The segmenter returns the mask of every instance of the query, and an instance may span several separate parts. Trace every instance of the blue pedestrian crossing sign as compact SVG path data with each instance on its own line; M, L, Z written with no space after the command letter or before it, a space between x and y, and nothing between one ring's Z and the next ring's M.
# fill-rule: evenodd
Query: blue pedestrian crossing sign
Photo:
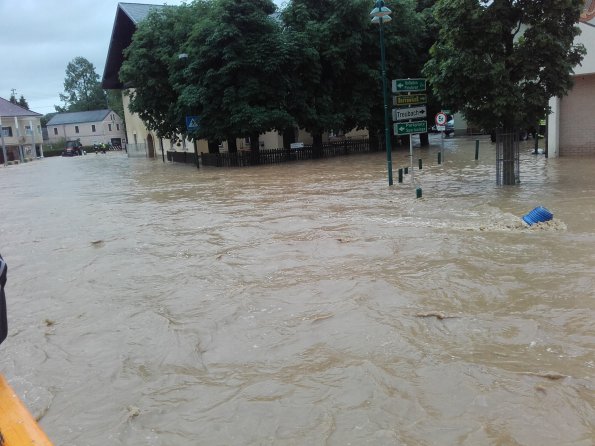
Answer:
M186 116L186 126L188 131L194 131L199 129L200 116Z

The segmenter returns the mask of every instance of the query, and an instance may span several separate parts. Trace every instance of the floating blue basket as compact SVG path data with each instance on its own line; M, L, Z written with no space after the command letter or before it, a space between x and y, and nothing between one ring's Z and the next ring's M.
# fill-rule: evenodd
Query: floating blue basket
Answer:
M550 211L545 208L540 206L541 207L537 207L521 218L530 226L534 224L548 221L553 219L553 215Z

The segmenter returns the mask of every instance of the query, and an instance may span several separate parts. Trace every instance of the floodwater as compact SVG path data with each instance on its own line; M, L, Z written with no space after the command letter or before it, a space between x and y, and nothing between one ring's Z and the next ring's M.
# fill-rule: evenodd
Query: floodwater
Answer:
M399 185L397 169L410 163L407 150L393 153L395 186L387 186L385 154L377 153L282 165L234 169L201 168L126 157L120 152L71 158L52 158L0 169L0 251L8 262L9 338L0 348L0 369L56 445L412 445L593 445L595 441L595 158L549 158L530 154L532 142L522 148L520 186L496 187L494 146L482 137L478 162L474 160L475 140L463 138L446 139L444 162L438 166L439 139L433 136L431 149L414 149L415 186L409 173ZM551 224L529 228L520 217L540 204L555 214ZM416 199L416 186L422 187L424 197Z

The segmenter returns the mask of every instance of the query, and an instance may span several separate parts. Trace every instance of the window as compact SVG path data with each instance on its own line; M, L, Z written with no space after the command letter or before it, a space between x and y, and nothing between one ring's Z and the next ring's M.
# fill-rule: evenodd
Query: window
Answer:
M92 132L96 132L96 126L94 125L90 126L92 127Z
M112 125L110 124L108 124L108 131L110 131L111 133L112 129Z
M53 130L54 130L54 135L58 135L58 128L55 127Z
M78 135L79 131L79 127L77 126L75 126L75 133L77 133Z
M116 124L116 130L119 131L120 129L120 128L119 124Z
M13 135L12 131L12 127L2 127L3 136L8 137L12 137Z

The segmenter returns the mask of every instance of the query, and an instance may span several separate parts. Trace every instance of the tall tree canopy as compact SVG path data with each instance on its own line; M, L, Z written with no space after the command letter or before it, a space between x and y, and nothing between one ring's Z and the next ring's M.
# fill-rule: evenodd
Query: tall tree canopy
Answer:
M286 98L289 87L285 68L288 60L286 47L278 24L270 15L277 9L271 0L216 0L211 3L207 15L194 23L191 35L185 46L188 57L184 77L178 80L184 85L180 89L182 106L201 116L201 127L196 136L213 141L227 139L233 152L236 137L251 137L253 151L257 149L258 135L274 129L282 130L294 121L286 108Z
M383 127L383 104L378 27L370 23L369 13L374 3L367 0L293 0L284 11L283 20L299 51L292 73L290 110L296 117L300 126L313 134L315 142L320 144L322 132L333 130L348 131L356 127L368 127L372 137L376 129ZM387 79L419 76L420 65L417 61L423 22L415 13L415 1L406 0L390 5L395 19L383 29L387 52Z
M548 111L548 102L551 97L564 95L571 87L573 67L580 63L585 51L583 47L572 43L581 30L576 26L583 0L438 0L435 9L435 16L440 27L439 38L431 50L431 60L425 65L425 71L442 103L455 111L461 111L469 121L486 129L501 127L509 129L535 124Z
M27 101L23 95L21 95L18 102L18 105L26 109L29 109L29 106Z
M67 64L64 86L64 92L59 95L61 100L64 102L64 106L55 106L56 111L61 112L70 112L96 110L106 108L106 95L101 86L98 75L93 64L83 57L77 57Z
M281 21L273 14L276 8L271 0L196 0L189 4L155 10L139 25L125 54L126 58L119 77L130 89L130 110L139 114L148 127L163 137L173 138L186 132L184 118L189 115L200 115L200 128L188 136L195 138L204 138L212 142L227 140L231 151L235 150L235 138L249 136L254 144L259 134L272 130L283 131L296 125L313 133L315 144L320 144L323 132L334 130L350 130L355 127L382 128L383 116L378 28L370 22L369 13L373 4L368 0L292 0L283 12ZM425 21L416 11L415 0L404 0L393 5L395 21L386 30L388 77L418 77L424 59L418 56L424 42Z
M195 2L191 5L183 5L176 7L167 7L152 11L145 20L140 23L133 37L132 43L125 52L126 59L120 71L120 78L127 87L130 98L129 108L131 112L137 113L149 129L157 132L160 137L176 139L176 135L185 133L184 113L180 111L178 101L179 95L174 86L177 78L181 76L184 66L180 56L195 19L201 17L206 5L202 2Z
M9 101L14 104L22 107L29 110L29 106L27 101L24 96L22 94L17 102L16 96L13 89Z

